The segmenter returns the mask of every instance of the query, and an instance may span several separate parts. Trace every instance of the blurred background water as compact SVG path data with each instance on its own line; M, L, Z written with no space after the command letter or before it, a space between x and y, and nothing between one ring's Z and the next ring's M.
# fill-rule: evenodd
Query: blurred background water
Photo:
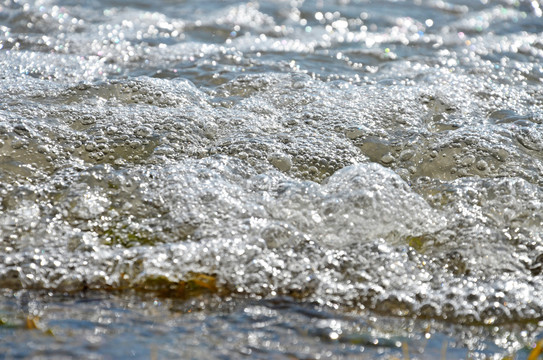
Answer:
M543 22L541 1L384 1L136 1L22 1L0 1L0 329L0 358L242 358L284 359L351 358L526 358L540 336L543 323L543 128Z

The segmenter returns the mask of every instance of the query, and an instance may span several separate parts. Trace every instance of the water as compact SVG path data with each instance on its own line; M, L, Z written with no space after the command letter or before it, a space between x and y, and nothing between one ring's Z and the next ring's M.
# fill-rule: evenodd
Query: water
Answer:
M443 358L525 358L541 335L543 324L543 156L543 22L541 1L279 1L257 2L215 1L48 1L4 1L0 3L0 283L0 350L2 358L241 358Z

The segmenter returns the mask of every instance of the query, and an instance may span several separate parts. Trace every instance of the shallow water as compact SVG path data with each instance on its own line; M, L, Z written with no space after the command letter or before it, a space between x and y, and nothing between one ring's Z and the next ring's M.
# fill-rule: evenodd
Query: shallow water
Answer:
M202 1L38 1L9 1L0 2L0 287L5 290L0 301L0 346L5 358L110 358L132 354L139 358L239 358L364 358L389 357L446 358L526 357L543 327L543 156L543 22L541 1L270 1L266 2Z

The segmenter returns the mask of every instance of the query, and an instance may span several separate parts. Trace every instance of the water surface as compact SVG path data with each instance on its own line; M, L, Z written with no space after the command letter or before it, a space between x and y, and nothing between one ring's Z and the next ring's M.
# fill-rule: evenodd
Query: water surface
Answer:
M526 357L541 334L543 307L543 155L543 22L541 1L211 1L17 1L0 2L0 262L0 348L7 358L110 358L131 355L138 358L360 358L395 357L440 358Z

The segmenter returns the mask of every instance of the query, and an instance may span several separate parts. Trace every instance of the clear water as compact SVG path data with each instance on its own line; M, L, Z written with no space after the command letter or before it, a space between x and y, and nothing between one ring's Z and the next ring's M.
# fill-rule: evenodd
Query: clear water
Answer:
M0 358L240 358L410 358L433 359L526 357L543 328L543 22L541 1L279 1L253 2L219 1L4 1L0 2L0 258Z

